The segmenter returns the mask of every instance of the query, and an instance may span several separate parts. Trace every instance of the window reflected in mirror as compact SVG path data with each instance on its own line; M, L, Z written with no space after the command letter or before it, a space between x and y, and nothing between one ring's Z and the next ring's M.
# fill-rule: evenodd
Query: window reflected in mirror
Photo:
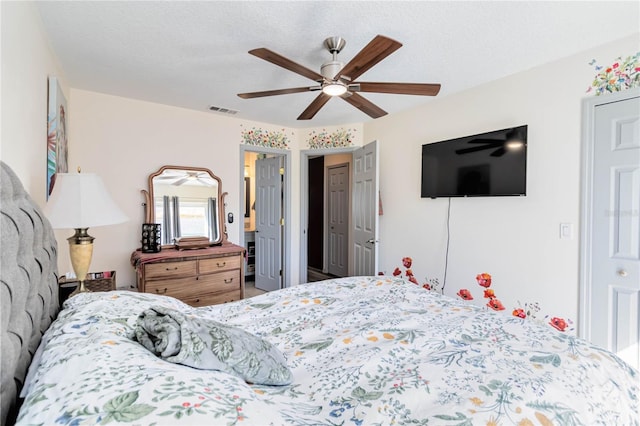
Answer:
M185 168L183 169L166 166L150 177L150 189L153 206L154 222L162 224L161 231L161 241L163 245L173 245L180 237L189 237L206 236L213 243L221 242L220 205L220 188L219 179L206 169Z

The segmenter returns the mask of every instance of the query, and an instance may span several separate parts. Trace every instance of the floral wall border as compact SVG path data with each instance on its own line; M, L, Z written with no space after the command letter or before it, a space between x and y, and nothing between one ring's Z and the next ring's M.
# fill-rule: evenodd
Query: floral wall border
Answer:
M271 131L256 127L252 127L250 130L241 130L241 137L244 144L248 145L281 149L290 149L290 138L285 133L285 129L279 130L273 130Z
M311 131L307 143L310 149L336 148L353 146L354 135L358 131L355 129L347 129L341 128L331 133L327 132L324 128L321 132Z
M594 92L596 96L608 93L617 92L640 86L640 51L634 55L628 56L623 60L621 55L609 66L602 66L597 64L594 58L589 63L597 72L590 86L586 91L586 93Z

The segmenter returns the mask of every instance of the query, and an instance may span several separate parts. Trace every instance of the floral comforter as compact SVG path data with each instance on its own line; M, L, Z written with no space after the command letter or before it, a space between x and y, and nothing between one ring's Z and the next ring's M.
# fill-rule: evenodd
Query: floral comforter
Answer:
M415 424L420 425L532 424L639 425L639 374L614 355L577 338L522 319L486 310L430 292L401 279L385 277L353 277L307 284L224 305L195 309L167 297L123 291L81 294L65 302L65 308L47 332L35 363L40 365L31 378L17 424L148 424L363 425ZM282 351L295 379L289 386L252 385L223 372L199 370L161 360L132 339L136 317L151 305L180 309L235 326L266 339Z

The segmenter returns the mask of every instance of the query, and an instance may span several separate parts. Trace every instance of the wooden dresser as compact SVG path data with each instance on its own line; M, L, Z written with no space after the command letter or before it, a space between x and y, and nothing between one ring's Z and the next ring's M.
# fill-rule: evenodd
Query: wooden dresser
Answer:
M244 248L225 241L222 245L201 249L187 250L165 249L158 253L143 253L138 249L131 255L131 263L136 268L138 291L175 297L192 306L204 306L230 302L244 298Z

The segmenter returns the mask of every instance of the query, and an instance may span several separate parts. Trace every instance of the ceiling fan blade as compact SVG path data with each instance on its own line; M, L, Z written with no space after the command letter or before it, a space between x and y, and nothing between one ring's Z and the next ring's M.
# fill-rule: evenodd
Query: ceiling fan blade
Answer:
M506 152L506 150L504 146L497 149L490 154L490 156L495 157L499 157L505 154Z
M189 180L188 176L177 181L172 183L172 185L179 186L188 181Z
M314 90L319 90L320 87L300 87L296 88L281 89L257 92L241 93L237 95L244 99L263 97L278 95L295 93L306 92Z
M402 44L392 39L381 35L378 35L348 62L335 77L334 80L337 80L341 77L346 77L353 81L357 79L361 75L389 55L402 46Z
M441 84L404 83L366 82L358 82L353 84L356 91L366 92L413 95L430 96L435 96L440 92Z
M473 139L469 141L467 141L467 144L485 144L495 146L503 145L505 142L504 140L494 139Z
M469 148L460 149L456 150L456 154L466 154L480 151L494 148L497 146L492 144L487 144L487 145L471 147Z
M331 99L331 96L325 94L325 93L321 92L312 102L301 114L297 119L300 120L308 120L314 117L319 110Z
M344 100L362 111L366 114L375 119L388 114L383 110L368 100L361 96L356 93L352 93L348 96L342 97Z
M324 76L308 68L265 48L258 48L249 51L248 53L298 74L315 81L322 81Z

